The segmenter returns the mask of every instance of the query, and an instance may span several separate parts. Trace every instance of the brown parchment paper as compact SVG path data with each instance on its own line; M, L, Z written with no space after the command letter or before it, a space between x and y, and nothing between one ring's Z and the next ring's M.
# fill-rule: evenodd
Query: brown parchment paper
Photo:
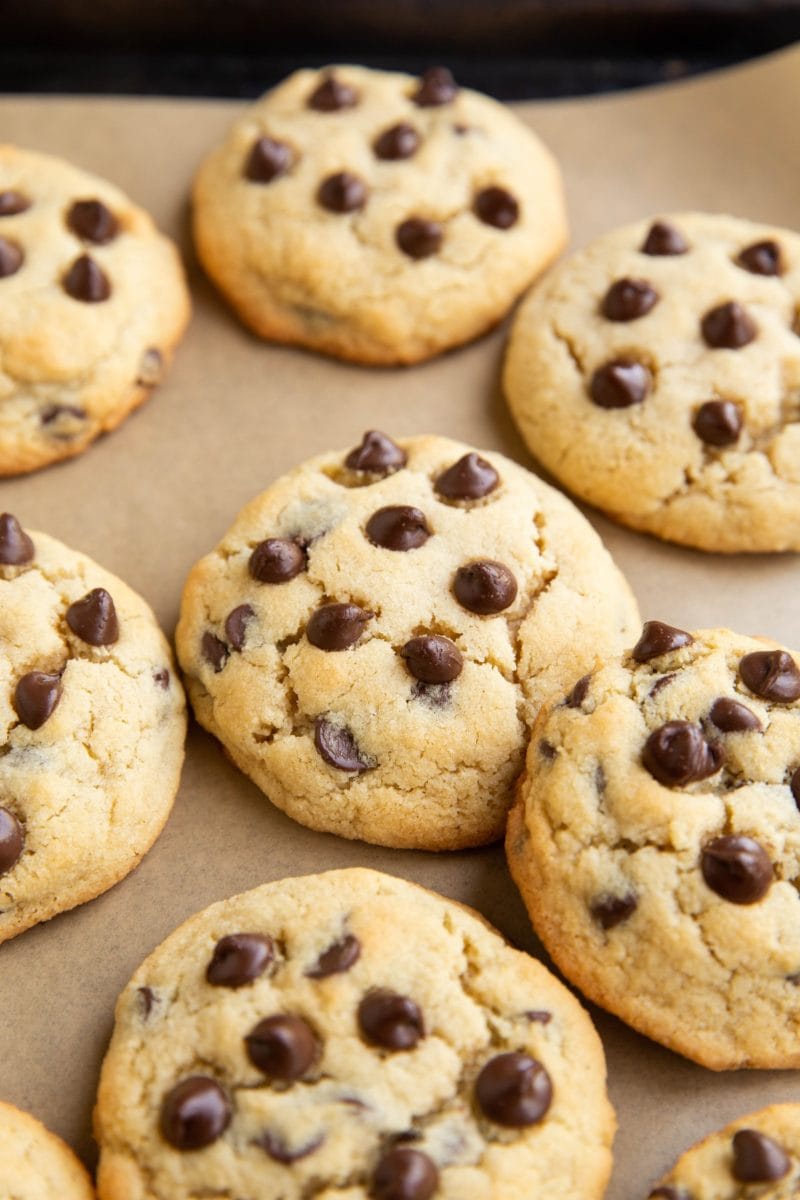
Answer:
M136 415L78 459L18 480L0 482L0 508L86 552L144 594L169 633L174 628L182 583L191 564L220 538L241 505L294 463L329 448L355 445L364 429L377 426L400 436L430 430L503 452L532 466L499 395L498 374L505 329L421 368L368 370L260 343L241 328L199 273L187 239L187 192L194 169L240 110L236 102L0 98L0 139L61 155L120 184L180 241L190 266L196 313L168 381ZM190 734L182 787L168 828L136 873L95 901L0 947L0 1098L31 1110L93 1163L90 1117L100 1062L109 1036L115 998L141 959L184 918L207 904L270 879L348 865L367 865L407 877L476 907L516 944L542 955L505 868L500 848L442 856L384 850L307 831L280 814L224 759L215 741L195 728ZM723 210L797 228L800 221L800 47L704 80L606 98L519 106L564 164L575 246L623 221L680 208ZM766 1103L800 1097L800 1075L792 1072L715 1074L690 1064L593 1009L606 1046L611 1094L620 1122L610 1200L641 1197L684 1147L721 1124ZM717 558L668 546L621 529L591 512L587 513L632 583L645 617L659 617L685 628L721 624L800 645L800 561L797 556Z

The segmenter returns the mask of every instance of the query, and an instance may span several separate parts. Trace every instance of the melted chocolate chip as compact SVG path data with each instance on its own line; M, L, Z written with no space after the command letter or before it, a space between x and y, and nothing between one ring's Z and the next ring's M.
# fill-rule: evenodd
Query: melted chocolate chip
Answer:
M552 1019L552 1013L546 1010L528 1010L523 1014L529 1021L544 1024L549 1024Z
M24 844L24 837L22 827L16 817L6 808L0 806L0 877L14 866L21 856Z
M345 460L345 467L351 470L373 474L387 475L405 466L407 461L407 455L391 438L377 430L366 431L363 436L361 444L350 451Z
M791 778L790 785L791 792L798 808L800 809L800 767L798 767Z
M61 697L61 674L51 674L35 671L21 676L15 688L14 705L21 722L31 730L35 730L41 727L53 713Z
M249 623L255 616L255 612L250 604L242 604L233 609L225 620L225 631L229 644L234 650L239 651L243 649L247 634L247 627Z
M775 240L764 240L750 245L743 249L736 260L737 264L749 272L764 276L780 276L783 272L784 268L780 246Z
M319 1047L313 1031L303 1018L290 1014L279 1014L261 1020L245 1038L248 1056L253 1065L270 1078L286 1081L295 1081L303 1076L317 1057Z
M665 675L656 680L648 693L648 697L652 698L658 695L659 692L676 678L676 673L673 672Z
M459 568L454 579L453 590L457 600L466 609L480 615L492 615L503 611L512 605L517 595L517 584L514 575L504 564L490 560L478 560Z
M750 691L765 699L783 703L790 703L800 698L800 670L791 655L784 650L775 650L753 652L743 657L739 665L739 675Z
M423 635L412 639L405 644L400 651L400 655L404 658L409 671L415 678L426 684L441 684L450 682L459 676L463 668L463 658L458 648L451 639L438 635Z
M19 270L24 260L24 252L16 242L0 237L0 279L12 276Z
M642 663L693 643L693 637L687 632L659 621L646 621L641 636L631 652L633 659L638 662Z
M703 339L710 348L739 349L752 342L758 334L758 327L745 308L737 302L727 302L708 311L701 320L701 330Z
M787 1174L791 1165L790 1159L782 1146L768 1135L754 1129L740 1129L735 1134L732 1141L733 1155L732 1173L737 1180L746 1183L758 1183L779 1180Z
M440 709L445 707L450 703L452 696L452 691L449 683L439 684L429 684L418 682L412 687L411 694L413 698L419 700L432 709Z
M418 508L410 506L389 506L377 510L369 519L365 528L366 536L373 545L393 551L404 552L421 547L431 535L425 514Z
M470 500L482 498L493 491L499 485L499 475L492 465L474 451L465 455L450 467L439 475L434 482L434 489L439 495L451 500Z
M160 1119L160 1130L166 1141L178 1150L186 1151L199 1149L209 1145L218 1139L226 1129L231 1119L232 1109L228 1095L216 1081L206 1076L197 1075L186 1078L173 1087L163 1100Z
M250 151L244 167L244 176L252 182L267 184L287 173L292 163L292 153L289 146L270 137L264 136L255 141Z
M391 161L408 159L416 153L421 141L420 135L413 126L407 123L399 123L383 131L375 140L373 144L373 149L377 158Z
M314 728L314 741L317 751L326 762L337 769L352 772L360 772L371 768L372 764L361 756L361 752L351 731L345 727L333 723L321 716L316 718Z
M480 221L492 227L505 230L512 227L517 221L519 217L519 204L515 197L505 189L495 186L485 188L478 192L474 199L473 206L473 211Z
M353 934L348 934L322 952L314 966L305 972L307 977L317 979L326 978L334 974L344 973L350 970L360 956L361 948L359 940Z
M201 655L213 668L215 673L219 673L224 667L229 656L229 651L227 645L208 630L203 635L201 641Z
M307 1157L317 1150L324 1142L324 1135L320 1134L315 1138L295 1149L290 1149L279 1135L266 1130L253 1142L266 1152L270 1158L283 1165L290 1165Z
M367 189L360 177L348 172L340 172L329 176L323 180L318 189L317 196L318 203L327 210L337 213L346 213L360 210L365 206L367 199Z
M320 606L312 613L306 628L306 635L310 643L316 647L325 651L343 651L357 642L369 620L374 616L372 612L365 610L354 604L346 603L331 603Z
M245 933L238 933L225 936L218 941L206 971L206 980L213 985L236 989L246 985L260 977L274 959L274 943L268 935Z
M359 96L355 88L331 75L327 75L318 85L308 98L308 107L320 112L332 112L356 106Z
M73 299L87 303L99 303L107 300L111 294L111 284L100 266L89 255L83 255L75 260L63 278L62 285L64 289Z
M638 897L630 892L622 896L604 896L595 901L591 906L590 910L594 919L606 930L614 927L630 917L638 906Z
M538 746L539 752L543 758L551 762L555 760L557 753L556 747L550 742L545 739L541 739Z
M421 107L441 106L450 102L454 99L459 89L449 69L445 67L438 66L430 68L423 73L418 89L411 97L415 104Z
M628 322L641 318L650 312L659 301L659 294L646 280L627 278L623 278L613 283L606 293L601 306L602 315L613 322Z
M136 994L141 1013L142 1019L147 1022L156 1003L156 997L154 992L148 985L137 988Z
M72 422L85 420L87 413L81 408L74 406L51 404L40 411L40 420L43 426L47 427L59 423L64 419L68 419ZM52 432L52 436L59 438L69 438L72 433L65 433L57 430Z
M692 422L693 430L705 444L722 447L735 444L741 433L743 423L741 405L729 400L715 400L704 403L695 413Z
M641 247L641 252L650 256L671 256L685 254L689 249L689 244L679 230L666 222L656 221L651 226Z
M114 602L110 594L103 588L95 588L79 600L70 605L66 612L66 621L73 633L86 643L95 646L102 646L114 644L119 639L119 625Z
M684 720L673 720L665 724L651 734L646 741L642 755L643 764L653 777L661 783L670 787L680 787L706 778L716 773L722 766L724 753L719 743L706 741L699 726Z
M580 708L587 695L591 679L591 674L587 674L579 679L565 699L564 703L567 707L574 708Z
M757 730L762 728L759 718L751 709L736 700L726 697L720 697L713 704L709 715L712 722L715 726L724 732L735 732Z
M24 531L15 516L9 513L3 513L0 517L0 565L21 565L32 561L34 557L34 546L31 538Z
M31 201L24 195L18 191L10 190L0 192L0 217L16 215L27 210L31 207Z
M479 1107L488 1119L503 1126L519 1128L534 1124L543 1118L550 1106L552 1098L552 1087L550 1078L544 1066L523 1052L511 1052L498 1055L485 1064L477 1078L475 1092Z
M373 1200L430 1200L438 1188L439 1174L437 1167L427 1154L407 1147L397 1146L382 1153L372 1179L369 1195Z
M592 401L601 408L609 409L629 407L644 401L652 386L652 377L648 368L641 363L627 358L622 358L605 363L594 372L590 381L589 390Z
M67 213L66 222L69 229L80 239L101 245L106 244L113 240L119 233L119 224L117 219L102 201L94 199L75 201Z
M721 836L708 843L702 851L701 868L704 880L709 888L724 899L733 903L747 905L759 901L767 892L773 880L773 867L768 855L758 842L748 836Z
M154 673L153 677L155 684L164 690L169 689L170 681L170 671L166 668L162 668Z
M373 1045L396 1051L413 1049L425 1034L423 1017L419 1006L410 998L381 987L370 991L362 998L358 1010L358 1023L363 1037Z
M424 259L437 253L440 248L443 237L443 229L439 222L425 218L411 217L401 223L397 227L395 235L397 245L404 254L416 260Z
M280 584L289 581L306 568L306 553L297 542L284 538L269 538L258 544L251 553L248 565L249 574L261 583Z

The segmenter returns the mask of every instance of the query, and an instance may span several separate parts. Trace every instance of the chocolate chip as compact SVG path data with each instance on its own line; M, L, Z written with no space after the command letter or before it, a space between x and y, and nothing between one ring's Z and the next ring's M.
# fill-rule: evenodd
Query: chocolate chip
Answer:
M368 992L361 1000L358 1010L358 1023L363 1036L371 1044L393 1050L411 1050L425 1034L423 1017L419 1006L409 997L398 994L388 989L377 988Z
M101 201L94 199L75 201L67 213L66 221L68 228L80 239L101 245L106 244L113 240L119 233L119 224L117 218Z
M352 732L344 726L333 723L321 716L316 718L314 728L314 740L317 751L326 762L337 769L353 772L360 772L371 768L372 764L363 757Z
M274 958L274 943L268 935L245 933L238 933L224 936L217 943L206 971L206 979L211 984L235 989L247 985L262 975Z
M463 666L463 658L458 648L450 638L438 635L422 635L409 640L398 653L405 659L409 671L417 679L426 684L441 684L450 682L460 676Z
M493 227L504 230L512 227L517 221L519 217L519 204L513 195L505 189L496 186L492 186L483 189L475 196L473 204L473 211L480 221Z
M244 177L253 182L266 184L287 173L292 163L292 153L289 146L270 137L264 136L255 141L250 151L244 167Z
M66 612L66 621L73 633L86 643L95 646L103 646L115 643L119 637L119 625L114 602L110 594L103 588L95 588L79 600L70 605Z
M0 192L0 217L12 216L25 211L31 207L31 202L26 196L19 192L14 190L7 190Z
M155 347L150 347L144 353L140 362L135 383L142 387L153 388L160 382L163 375L164 362L163 357L159 349Z
M652 698L658 695L659 692L676 678L676 673L673 672L665 675L656 680L656 681L650 689L647 697Z
M405 466L407 461L407 455L391 438L377 430L371 430L364 434L360 445L351 450L345 459L345 467L351 470L374 474L387 475Z
M426 684L422 682L416 682L412 688L411 693L413 698L421 701L428 707L435 710L443 708L450 703L452 696L452 689L448 683L440 684Z
M373 144L373 149L377 158L391 161L408 159L416 153L421 141L420 135L414 127L407 123L399 123L383 131L375 140Z
M590 910L593 917L604 929L610 929L627 919L638 907L638 897L630 891L623 896L604 896L592 903Z
M404 552L421 547L431 535L425 514L418 508L410 506L389 506L377 510L369 519L365 528L366 536L373 545L393 551Z
M307 977L317 979L326 978L332 975L347 972L353 966L360 956L361 948L359 940L353 935L347 934L338 941L332 944L324 951L320 955L315 965L305 972Z
M643 402L652 387L652 377L648 368L639 362L627 358L609 361L593 372L589 387L591 399L598 406L606 409L623 408Z
M418 260L434 255L440 248L443 237L443 229L439 222L425 218L411 217L398 225L395 234L396 242L401 251L411 258Z
M701 320L701 330L703 339L710 348L719 348L736 349L741 348L753 341L757 337L758 327L745 308L737 302L727 302L708 311Z
M286 1081L295 1081L304 1075L318 1055L319 1047L313 1031L303 1018L290 1014L278 1014L261 1020L245 1038L248 1056L253 1065L270 1078Z
M201 641L201 655L213 668L215 673L219 673L224 667L229 656L229 651L227 645L208 630L203 635Z
M170 683L170 671L166 668L162 668L153 674L153 678L155 683L164 690L168 690Z
M732 1175L738 1180L745 1183L758 1183L779 1180L787 1174L791 1165L790 1158L780 1144L766 1134L753 1129L740 1129L735 1134L732 1141L733 1155Z
M87 414L83 409L75 406L51 404L40 411L40 420L43 426L48 427L53 424L59 423L66 419L70 422L81 421L85 420ZM63 432L56 430L51 435L57 438L67 438L72 436L72 432Z
M81 302L96 303L105 301L111 296L111 286L107 277L99 265L89 255L82 255L73 262L62 281L63 288L71 297Z
M790 784L790 788L794 799L798 808L800 809L800 768L799 766L792 776Z
M53 713L61 697L61 674L51 674L35 671L21 676L15 688L14 705L21 722L31 730L35 730L41 727Z
M289 581L306 568L306 553L297 542L286 538L269 538L258 544L251 553L248 565L249 572L252 577L261 583L279 584Z
M154 991L148 986L138 987L136 993L143 1020L147 1021L156 1003L156 997Z
M529 1021L544 1024L549 1024L552 1019L552 1013L546 1010L528 1010L523 1014Z
M724 732L734 732L754 730L760 730L762 726L758 716L749 708L736 700L726 697L720 697L713 704L709 715L712 722L715 726Z
M499 475L492 465L474 451L465 455L450 467L439 475L434 482L434 489L439 495L452 500L469 500L482 498L493 491L499 485Z
M721 746L715 742L707 742L700 727L686 720L673 720L665 724L651 734L646 741L642 755L643 764L653 777L661 783L670 787L680 787L706 778L716 773L721 767L724 755Z
M439 1174L437 1167L427 1154L407 1147L397 1146L382 1153L372 1179L369 1195L373 1200L430 1200L438 1188Z
M533 1124L541 1120L550 1107L552 1096L552 1086L548 1073L542 1064L523 1052L511 1052L498 1055L485 1064L477 1078L475 1089L478 1105L488 1119L503 1126L518 1128Z
M693 637L687 632L662 622L653 620L645 622L641 636L631 652L635 661L642 663L693 643Z
M449 69L445 67L438 66L430 68L423 73L418 89L411 97L415 104L421 107L441 106L450 102L454 99L459 90Z
M249 623L255 616L255 612L250 604L242 604L233 609L225 620L225 630L228 641L234 650L239 651L243 649L247 634L247 627Z
M739 665L739 675L750 691L765 699L783 703L790 703L800 698L800 670L791 655L784 650L774 650L753 652L743 657Z
M31 538L25 533L16 517L7 512L0 515L0 565L22 565L33 560L34 554L34 546Z
M317 196L318 203L327 210L337 213L346 213L360 210L365 206L367 198L367 190L365 185L359 177L349 172L340 172L329 176L323 180L318 189Z
M357 642L374 613L350 603L329 603L321 606L314 611L309 619L306 629L306 635L310 643L321 650L332 652L345 650Z
M319 1148L325 1140L322 1134L295 1149L290 1149L280 1136L269 1131L265 1131L253 1142L266 1152L270 1158L283 1165L289 1165L309 1156Z
M751 904L757 902L766 894L773 880L773 867L768 855L758 841L746 836L726 836L717 837L703 848L701 859L701 870L707 886L724 899L737 904Z
M705 444L723 446L734 444L739 438L743 423L740 405L730 400L715 400L704 403L695 413L692 422L693 429Z
M627 278L623 278L613 283L606 293L601 306L602 315L613 322L628 322L641 318L651 311L659 300L659 294L646 280Z
M24 253L21 248L16 242L0 237L0 279L12 276L19 270L24 260Z
M538 746L539 752L543 758L551 762L555 760L557 753L556 747L550 742L545 739L541 739Z
M781 248L775 240L764 240L750 245L743 249L736 260L738 265L752 273L764 276L778 276L783 273L784 267L782 260Z
M22 853L24 842L23 830L17 818L6 808L0 806L0 876L9 871L19 859Z
M232 1114L231 1102L226 1092L216 1081L206 1076L198 1075L188 1077L174 1086L164 1099L160 1119L160 1130L166 1141L177 1149L184 1151L200 1149L216 1141L224 1132L230 1122Z
M689 249L689 244L679 230L666 222L656 221L650 228L644 242L641 247L641 252L650 256L669 256L685 254Z
M517 584L514 575L504 564L490 560L478 560L459 568L454 578L453 589L456 598L463 607L472 612L482 615L490 615L505 611L514 601L517 594Z
M318 85L308 98L308 107L320 112L333 112L352 107L358 103L359 95L355 88L338 79L333 75L327 75Z
M566 707L575 708L580 708L588 693L591 678L591 674L587 674L579 679L565 699L564 703Z

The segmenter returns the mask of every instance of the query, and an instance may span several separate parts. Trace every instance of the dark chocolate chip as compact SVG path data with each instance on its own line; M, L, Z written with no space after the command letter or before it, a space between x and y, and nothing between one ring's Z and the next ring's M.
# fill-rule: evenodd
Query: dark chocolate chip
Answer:
M689 249L689 244L679 230L666 222L656 221L650 228L640 251L650 256L671 256L685 254Z
M274 959L274 943L268 935L249 933L237 933L225 936L217 942L206 971L206 979L212 985L233 988L239 988L248 984L260 977Z
M287 173L292 163L292 153L289 146L265 135L254 142L245 164L244 175L250 181L263 184L269 183Z
M146 1021L149 1017L156 1003L156 997L154 991L148 986L143 986L138 988L136 993L142 1017Z
M656 681L650 689L647 697L652 698L658 695L659 692L676 678L676 673L673 672L663 676L656 680Z
M426 684L441 684L450 682L459 676L463 668L463 659L460 651L451 639L440 635L422 635L409 640L398 653L405 659L407 668L415 678Z
M604 896L595 901L591 906L590 910L593 917L604 929L610 929L627 919L638 908L638 898L634 893L630 892L622 896Z
M351 772L360 772L371 768L372 764L363 758L354 736L350 730L344 726L333 723L321 716L316 718L314 728L314 740L317 751L326 762L338 769Z
M479 1107L488 1119L503 1126L518 1128L534 1124L543 1118L550 1106L552 1098L552 1087L550 1078L544 1066L523 1052L511 1052L498 1055L485 1064L477 1078L475 1092Z
M331 175L324 179L318 188L317 195L318 203L327 210L337 213L346 213L360 210L365 206L367 199L367 188L359 177L349 172L340 172Z
M0 515L0 565L21 565L32 561L34 556L34 546L31 538L24 531L15 516L7 512Z
M580 708L587 695L592 675L588 674L579 679L565 699L564 703L567 707L574 708Z
M389 506L377 510L369 519L365 528L366 536L373 545L393 551L403 552L418 548L425 544L432 532L428 525L425 514L418 508L410 506Z
M160 687L165 690L169 689L170 681L170 671L166 668L162 668L153 674L154 682Z
M420 135L414 127L407 123L401 122L383 131L375 140L373 144L373 149L377 158L391 161L408 159L416 153L421 141Z
M353 107L358 103L359 95L355 88L331 75L327 75L317 86L308 99L308 107L320 112L332 112Z
M351 470L375 474L387 475L405 466L407 461L407 454L390 438L378 430L370 430L364 434L360 445L351 450L345 459L345 467Z
M736 260L738 265L752 273L764 276L780 276L783 272L784 268L780 246L775 240L764 240L753 244L743 249Z
M631 652L635 661L642 663L693 643L693 637L687 632L662 622L653 620L645 622L641 636Z
M16 242L0 237L0 279L12 276L19 270L24 260L24 252Z
M645 316L652 310L659 300L659 293L644 279L622 278L614 282L607 291L602 302L601 309L603 316L614 322L629 322Z
M481 498L492 492L499 485L499 475L492 465L474 451L465 455L450 467L439 475L434 482L434 489L439 495L452 500L469 500Z
M315 1138L295 1149L290 1149L279 1135L266 1130L253 1142L266 1152L270 1158L283 1165L290 1165L307 1157L317 1150L324 1142L324 1135L320 1134Z
M794 799L798 808L800 809L800 766L795 771L790 782L790 788Z
M743 421L740 405L730 400L713 400L705 403L695 412L692 422L693 430L705 444L716 446L727 446L736 443L741 433Z
M139 386L153 388L161 381L164 370L164 362L163 357L159 349L155 347L150 347L144 353L141 359L137 373L136 382Z
M411 217L401 223L397 227L395 235L397 244L401 251L413 259L424 259L437 253L440 248L443 237L443 229L439 222L425 218Z
M490 560L478 560L459 568L455 575L453 590L456 598L463 607L472 612L482 615L496 614L505 610L514 602L517 594L517 584L514 575L504 564Z
M545 739L541 739L538 746L539 752L543 758L551 762L555 760L557 754L556 747L550 742Z
M201 641L201 655L213 668L215 673L219 673L224 667L229 656L229 648L224 642L208 630L203 635Z
M17 818L6 808L0 806L0 876L9 871L19 859L22 853L24 842L24 836L22 828Z
M353 934L348 934L322 952L314 966L305 972L307 977L317 979L326 978L334 974L344 973L350 970L360 956L361 946L358 939Z
M726 836L717 837L703 848L701 859L701 870L707 886L724 899L737 904L751 904L760 900L767 892L773 880L773 866L765 850L756 840L746 836Z
M653 777L661 783L670 787L680 787L709 777L721 769L724 754L721 746L715 742L707 742L700 727L686 720L672 720L649 735L641 755L643 764Z
M231 1101L222 1087L213 1079L206 1076L198 1075L188 1077L177 1084L164 1098L160 1119L160 1130L166 1141L177 1149L184 1151L200 1149L211 1144L223 1134L231 1119L232 1113Z
M397 1146L383 1152L372 1179L369 1195L373 1200L430 1200L438 1189L439 1175L437 1167L427 1154L409 1147Z
M720 697L713 704L709 715L712 722L715 726L724 732L733 732L758 730L762 728L760 719L751 709L736 700L726 697Z
M493 227L504 230L512 227L517 221L519 217L519 204L515 197L505 189L497 186L492 186L483 189L476 194L473 204L473 211L480 221Z
M35 671L21 677L16 686L14 700L15 708L21 722L31 730L35 730L41 727L53 713L61 697L61 674L51 674Z
M546 1010L528 1010L523 1014L529 1021L544 1024L549 1024L552 1019L552 1013Z
M117 219L102 201L94 199L75 201L67 213L66 222L68 227L77 237L95 244L104 245L113 240L119 234L119 224Z
M75 260L63 278L62 283L64 290L73 298L84 303L99 303L107 300L111 294L110 282L100 266L89 255L82 255Z
M49 426L62 420L62 418L70 418L75 421L83 421L86 417L86 412L81 408L74 406L51 404L42 409L40 413L40 419L43 426ZM63 436L56 433L54 436Z
M286 538L269 538L258 544L251 553L248 565L249 572L252 577L261 583L279 584L289 581L306 568L306 553L297 542Z
M225 630L228 641L234 650L239 651L243 649L247 634L247 627L249 623L255 616L255 612L250 604L242 604L233 609L225 620Z
M445 67L438 66L430 68L423 73L420 83L416 91L412 96L412 100L420 107L430 107L443 105L452 101L459 90L449 69Z
M598 406L607 409L624 408L643 402L652 387L652 377L648 368L638 361L622 358L605 363L594 372L590 381L589 390L592 401Z
M392 1050L412 1050L425 1035L422 1012L414 1000L387 989L378 988L370 991L362 998L358 1010L358 1023L363 1037L371 1044Z
M307 1022L301 1017L291 1014L278 1014L261 1020L245 1038L248 1056L253 1065L270 1078L286 1081L295 1081L303 1076L317 1057L319 1049L316 1037Z
M783 650L774 650L753 652L743 657L739 665L739 675L750 691L763 698L782 703L790 703L800 698L800 670L791 655Z
M73 633L86 643L95 646L103 646L115 643L119 637L119 625L114 602L110 594L103 588L95 588L79 600L70 605L66 612L66 621Z
M357 642L374 613L350 603L331 603L320 606L313 612L307 624L306 635L309 642L317 648L331 652L345 650Z
M732 1174L739 1181L745 1183L758 1183L779 1180L787 1174L791 1165L790 1159L783 1147L771 1137L757 1130L744 1128L737 1131L732 1139L733 1157Z
M736 301L725 303L715 307L707 312L701 320L701 330L703 339L710 348L739 349L752 342L758 334L758 327L745 308Z
M25 211L31 207L31 202L26 196L19 192L14 190L7 190L0 192L0 217L12 216Z

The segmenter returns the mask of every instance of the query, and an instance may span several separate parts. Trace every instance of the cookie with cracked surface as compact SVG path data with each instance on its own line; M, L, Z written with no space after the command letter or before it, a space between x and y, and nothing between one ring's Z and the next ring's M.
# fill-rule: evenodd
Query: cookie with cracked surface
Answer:
M573 996L538 961L512 948L477 914L418 886L371 870L351 869L274 882L208 908L181 926L143 964L120 997L112 1040L102 1073L94 1125L101 1151L97 1185L101 1200L184 1200L203 1194L391 1200L458 1200L467 1195L490 1200L525 1200L532 1195L602 1197L610 1169L614 1116L606 1095L604 1053L590 1020Z
M26 472L81 453L99 434L113 429L147 397L163 375L189 317L189 298L180 260L174 245L157 231L150 217L113 185L56 158L4 144L0 150L0 477Z
M711 1069L799 1067L800 1015L800 656L766 641L712 628L691 634L660 622L648 622L634 649L583 677L567 698L544 710L532 734L527 773L510 816L506 843L510 867L540 938L564 974L589 997L650 1037Z
M395 847L450 849L488 842L501 836L530 725L545 695L591 665L600 652L614 653L633 637L639 621L630 591L594 532L569 501L508 459L435 436L394 441L372 430L350 453L329 453L300 466L247 505L218 547L195 566L186 583L176 641L197 719L222 741L235 763L286 813L309 827Z
M562 250L566 237L566 218L559 171L554 159L531 129L500 103L478 93L457 87L448 71L436 67L420 78L353 66L338 66L319 71L299 70L247 111L202 165L194 187L194 236L201 262L244 322L262 337L369 364L399 364L420 361L477 336L498 322L539 272Z
M674 542L718 552L800 550L800 234L722 215L682 214L654 222L643 222L606 234L554 270L522 306L511 334L504 371L505 392L513 415L532 452L565 486L621 523Z
M177 789L182 762L186 721L183 691L175 675L170 649L147 604L119 579L48 535L23 529L15 517L0 514L0 942L102 893L130 872L154 842L168 816Z
M61 1200L94 1200L95 1194L88 1173L71 1150L55 1135L29 1114L0 1101L0 1159L2 1174L0 1178L0 1196L9 1200L52 1200L57 1197Z

